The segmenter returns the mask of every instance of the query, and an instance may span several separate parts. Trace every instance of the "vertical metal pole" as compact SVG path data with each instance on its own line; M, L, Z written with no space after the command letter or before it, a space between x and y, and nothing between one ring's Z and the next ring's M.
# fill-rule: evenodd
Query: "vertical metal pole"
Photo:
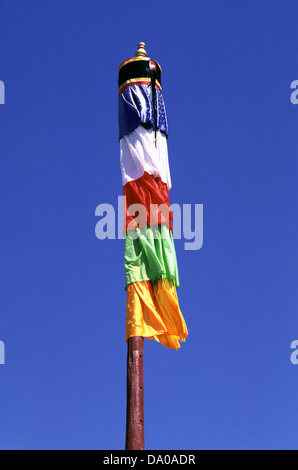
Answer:
M127 405L126 428L126 450L144 450L144 403L143 380L143 345L144 341L143 337L132 337L128 339L127 368Z
M126 441L125 450L144 450L144 404L143 381L143 348L144 338L139 336L137 337L132 337L128 339L127 366L127 405L126 428ZM145 49L145 43L141 42L138 45L138 49L134 56L138 57L147 57L147 53Z

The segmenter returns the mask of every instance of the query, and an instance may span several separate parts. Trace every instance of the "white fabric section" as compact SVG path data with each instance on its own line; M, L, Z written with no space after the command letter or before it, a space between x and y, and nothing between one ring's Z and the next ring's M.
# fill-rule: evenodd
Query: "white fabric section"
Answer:
M120 140L120 162L123 185L133 180L140 178L146 172L156 177L161 177L162 182L166 183L169 190L171 187L171 181L168 157L167 139L164 133L158 131L156 136L157 146L155 146L155 133L152 128L146 129L141 125L132 132L124 136Z

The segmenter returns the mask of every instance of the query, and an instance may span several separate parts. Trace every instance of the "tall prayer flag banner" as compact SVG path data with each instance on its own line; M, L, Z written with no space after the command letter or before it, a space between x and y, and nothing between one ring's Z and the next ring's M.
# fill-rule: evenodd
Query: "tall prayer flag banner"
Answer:
M180 345L179 341L184 342L188 333L184 319L180 310L176 291L179 281L176 256L172 233L173 229L172 222L173 216L170 206L168 190L172 187L170 173L167 142L168 134L168 123L161 85L161 68L158 62L147 57L144 43L140 43L135 57L124 61L119 68L119 104L118 108L120 151L120 160L125 206L125 272L127 296L126 325L126 341L132 337L142 337L156 340L168 348L179 349Z

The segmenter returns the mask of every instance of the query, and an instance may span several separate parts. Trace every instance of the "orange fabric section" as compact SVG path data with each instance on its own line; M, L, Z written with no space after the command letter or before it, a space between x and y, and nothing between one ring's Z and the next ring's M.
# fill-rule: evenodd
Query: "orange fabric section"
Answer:
M126 342L129 337L140 336L150 339L154 339L168 348L179 349L180 345L179 341L184 342L188 334L187 328L179 306L175 285L167 279L159 279L157 283L153 284L149 281L133 283L127 286L127 301L126 324Z

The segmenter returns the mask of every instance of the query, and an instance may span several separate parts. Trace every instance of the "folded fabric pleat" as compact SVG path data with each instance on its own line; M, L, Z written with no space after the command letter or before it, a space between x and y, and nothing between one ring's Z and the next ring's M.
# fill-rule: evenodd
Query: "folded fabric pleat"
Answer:
M136 229L128 232L125 241L125 257L124 261L125 267L126 285L137 282L149 280L154 284L161 278L166 278L173 283L177 288L179 285L179 280L175 248L172 236L172 233L166 225L158 225L160 226L145 227L141 229Z
M145 172L142 177L128 183L123 188L123 192L125 199L125 216L126 230L130 230L137 227L143 227L148 225L165 224L172 230L172 223L173 215L170 206L168 190L167 184L163 182L160 177L155 178L151 175ZM137 204L141 206L141 207L135 205Z
M123 137L120 141L120 162L123 186L131 181L140 178L146 172L155 178L159 177L167 186L169 190L172 186L170 172L168 154L167 139L166 134L158 130L156 133L156 141L155 138L155 133L152 127L147 129L140 124L137 129Z
M180 345L179 341L184 342L188 334L187 328L179 307L175 284L167 279L159 279L157 283L153 284L149 281L137 282L127 286L127 302L126 325L126 342L129 337L140 336L150 339L154 339L168 348L179 349Z

